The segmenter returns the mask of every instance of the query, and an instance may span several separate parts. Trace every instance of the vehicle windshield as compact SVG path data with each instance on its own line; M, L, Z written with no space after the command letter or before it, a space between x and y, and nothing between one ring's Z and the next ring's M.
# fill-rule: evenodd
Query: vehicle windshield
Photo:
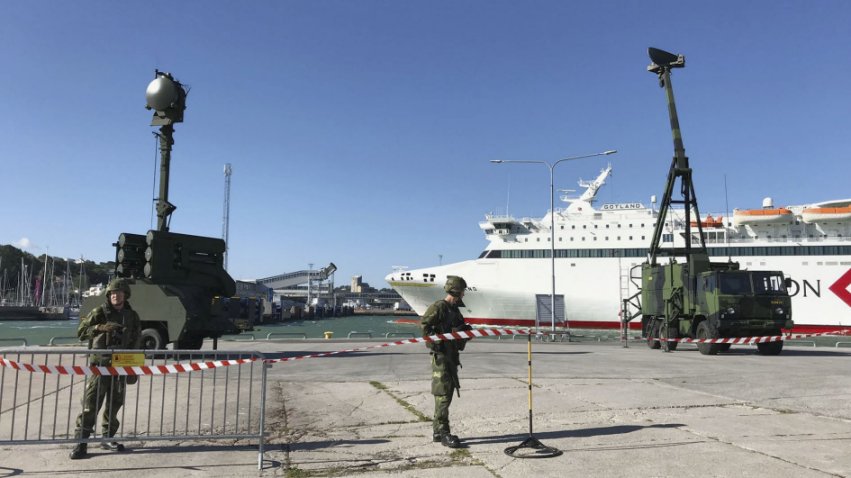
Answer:
M752 293L750 278L750 274L746 272L731 272L718 274L720 294L739 295L751 295Z
M781 295L787 293L782 274L777 272L752 272L754 289L756 295Z
M766 272L756 271L754 272L736 272L719 274L718 278L720 293L731 295L785 295L787 292L784 283L784 279L782 274L777 272Z

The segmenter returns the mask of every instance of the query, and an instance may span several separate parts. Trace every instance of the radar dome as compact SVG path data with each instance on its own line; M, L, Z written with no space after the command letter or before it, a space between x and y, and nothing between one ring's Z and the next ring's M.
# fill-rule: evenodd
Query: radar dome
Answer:
M179 98L178 86L172 80L165 76L159 76L149 84L146 91L146 99L148 107L158 111L162 111L172 106Z

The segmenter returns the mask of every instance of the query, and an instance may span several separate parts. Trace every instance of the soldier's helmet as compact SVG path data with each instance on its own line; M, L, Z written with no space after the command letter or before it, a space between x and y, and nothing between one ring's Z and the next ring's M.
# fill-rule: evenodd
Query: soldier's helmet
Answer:
M112 291L123 291L125 295L125 300L130 298L131 294L130 288L126 280L118 278L120 279L113 279L108 285L106 289L107 298Z
M458 297L466 289L467 285L466 281L460 276L449 275L445 284L444 289L446 292L454 297Z

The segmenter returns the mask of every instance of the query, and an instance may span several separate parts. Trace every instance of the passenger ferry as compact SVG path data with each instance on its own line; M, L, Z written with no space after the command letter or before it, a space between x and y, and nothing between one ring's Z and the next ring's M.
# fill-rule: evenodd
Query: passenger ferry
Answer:
M451 264L412 270L397 270L386 276L386 280L418 314L422 315L430 304L444 297L443 285L447 275L461 275L468 284L462 311L467 323L494 326L528 326L584 328L619 328L623 300L637 293L640 283L640 269L632 270L646 260L658 215L653 198L649 207L640 202L594 205L596 195L613 169L609 165L592 181L579 181L584 192L577 198L562 197L568 206L537 219L488 214L480 226L489 242L478 258ZM792 282L794 332L804 333L836 331L851 327L851 199L776 208L767 197L761 209L734 210L732 218L716 213L700 219L709 255L713 262L731 260L748 270L781 270ZM661 247L685 247L685 210L672 208L665 219ZM556 320L553 324L550 295L552 289L550 227L553 219L555 230L555 250ZM641 320L633 320L629 327L639 329ZM697 241L697 228L691 232Z

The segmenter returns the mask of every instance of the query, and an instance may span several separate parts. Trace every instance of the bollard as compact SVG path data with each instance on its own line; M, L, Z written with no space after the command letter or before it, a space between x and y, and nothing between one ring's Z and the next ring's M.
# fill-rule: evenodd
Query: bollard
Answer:
M325 331L324 334L324 338L327 340L332 338L333 336L333 331Z

